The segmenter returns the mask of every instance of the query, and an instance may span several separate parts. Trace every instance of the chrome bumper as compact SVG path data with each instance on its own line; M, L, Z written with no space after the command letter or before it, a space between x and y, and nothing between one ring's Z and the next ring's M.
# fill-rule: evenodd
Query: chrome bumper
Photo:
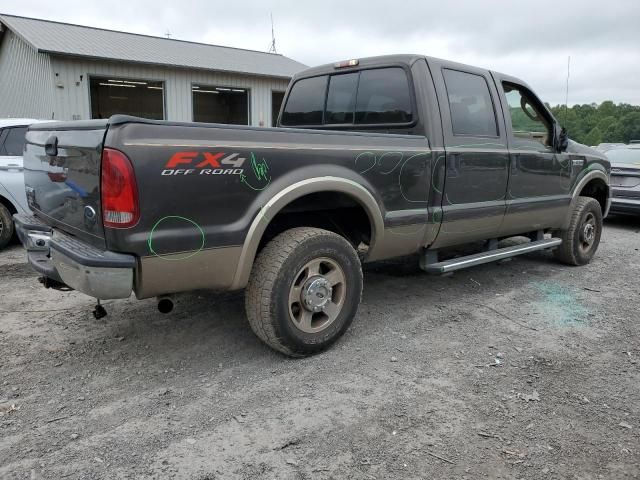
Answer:
M89 296L103 300L110 299L127 298L132 294L134 271L136 260L134 256L101 250L73 237L64 234L44 224L34 217L26 215L15 215L14 220L19 238L28 253L28 261L35 270L46 277L62 283Z
M640 214L640 197L634 198L612 197L611 202L610 213L616 213Z

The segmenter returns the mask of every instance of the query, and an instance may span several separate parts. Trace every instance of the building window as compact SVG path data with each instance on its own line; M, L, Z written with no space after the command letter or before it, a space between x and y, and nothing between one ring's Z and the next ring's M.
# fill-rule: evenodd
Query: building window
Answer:
M107 77L92 77L90 79L91 114L93 119L108 118L112 115L123 114L152 119L164 119L164 82L133 79L127 79Z
M279 113L284 97L285 92L277 91L272 91L272 122L271 126L275 127L277 125L277 121Z
M230 124L245 125L249 125L249 91L245 89L226 87L217 87L202 85L193 85L192 90L193 112L193 121L198 122Z

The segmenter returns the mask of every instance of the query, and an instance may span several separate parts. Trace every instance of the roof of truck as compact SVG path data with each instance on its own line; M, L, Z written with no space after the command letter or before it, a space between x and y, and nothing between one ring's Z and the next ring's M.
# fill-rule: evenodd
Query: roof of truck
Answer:
M104 60L123 61L169 66L241 73L273 77L287 78L307 67L303 64L279 54L151 36L32 18L0 14L0 22L39 52L61 55L85 57Z
M353 60L357 60L358 64L352 67L344 67L345 72L351 68L357 69L384 64L410 64L419 59L424 59L426 55L410 54L396 54L392 55L376 56L371 57L357 58L353 58ZM312 76L330 71L336 71L336 65L343 62L341 61L321 65L304 70L298 73L296 76ZM352 59L345 59L342 61L347 62Z
M333 72L354 70L381 65L389 65L400 64L411 65L416 61L422 59L430 60L445 64L449 67L463 69L471 66L459 62L428 56L421 54L395 54L389 55L347 59L340 61L321 65L303 70L299 72L294 76L294 78L312 76ZM357 59L357 65L339 68L335 65ZM492 71L486 68L475 66L471 67L487 71ZM505 77L516 78L497 72L492 73L498 73Z

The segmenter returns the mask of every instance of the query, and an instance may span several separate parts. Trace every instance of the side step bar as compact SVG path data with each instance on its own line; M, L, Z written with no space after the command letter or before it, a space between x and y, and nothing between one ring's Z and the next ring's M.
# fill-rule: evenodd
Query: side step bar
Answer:
M488 251L439 262L428 262L434 255L429 255L427 250L421 259L421 268L428 273L437 274L442 274L451 272L482 264L488 263L540 250L550 249L559 246L563 241L559 238L552 238L548 239L538 240L532 242L503 248L493 249Z

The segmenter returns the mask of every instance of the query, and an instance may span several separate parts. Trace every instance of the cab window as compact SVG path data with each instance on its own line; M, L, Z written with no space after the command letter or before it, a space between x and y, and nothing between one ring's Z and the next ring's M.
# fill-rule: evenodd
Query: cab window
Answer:
M409 124L413 119L410 91L407 76L404 70L396 67L365 70L361 72L357 96L355 124Z
M350 73L341 75L333 75L330 79L324 123L327 124L353 124L358 79L359 73Z
M12 128L6 128L0 140L0 155L5 156L22 156L25 143L25 138L27 127L14 127Z
M327 81L327 76L313 77L299 80L294 84L288 97L286 106L282 115L281 123L288 126L303 125L321 125L323 122L323 114Z
M451 116L452 130L454 135L469 136L485 136L498 137L498 132L494 107L486 79L480 75L449 69L442 69L447 93Z
M327 76L315 77L299 80L292 86L282 116L281 124L285 126L312 126L321 125L351 127L349 126L404 126L414 121L413 103L407 73L400 67L387 67L346 73L338 73Z
M509 110L510 115L515 146L520 148L545 149L552 147L552 127L551 122L540 105L539 100L523 87L507 82L502 83Z

